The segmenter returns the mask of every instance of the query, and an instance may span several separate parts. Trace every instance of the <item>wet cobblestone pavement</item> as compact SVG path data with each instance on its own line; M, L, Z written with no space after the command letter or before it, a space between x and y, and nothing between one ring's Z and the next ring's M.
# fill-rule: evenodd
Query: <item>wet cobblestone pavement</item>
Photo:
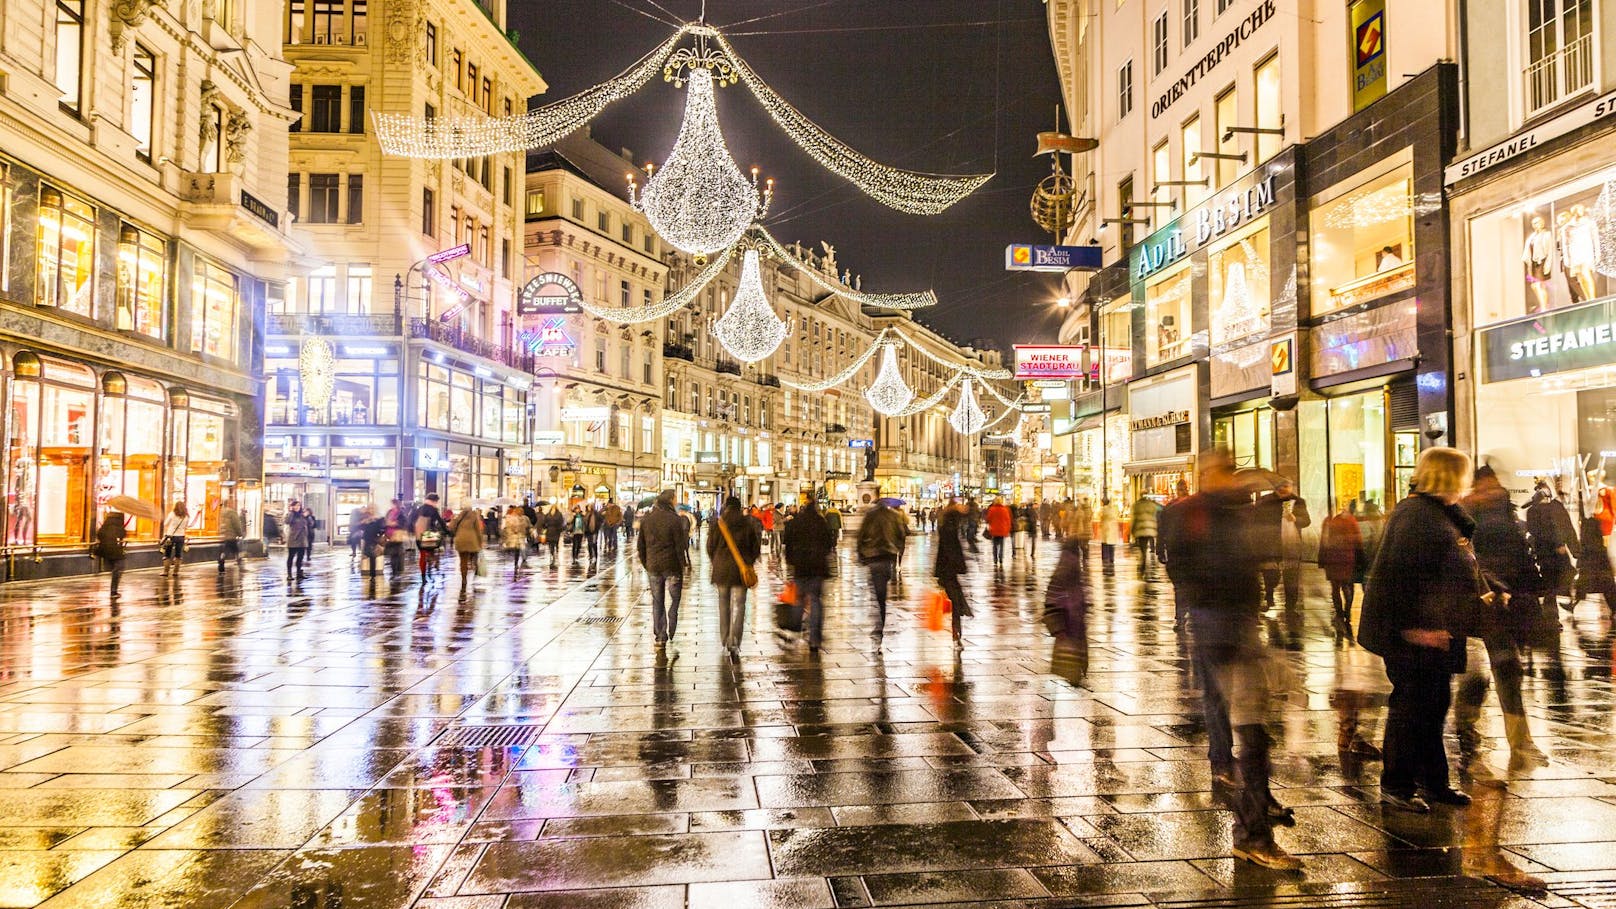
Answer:
M773 632L769 603L781 580L766 571L738 663L724 659L704 564L688 584L678 635L663 657L653 651L644 578L617 563L597 573L536 567L513 580L504 564L463 602L455 579L423 589L411 578L371 594L341 553L321 557L309 579L289 588L277 563L250 563L244 577L193 565L178 582L131 573L121 605L111 607L99 580L0 588L0 907L572 907L1097 906L1616 907L1616 745L1610 620L1596 603L1582 604L1552 647L1535 652L1526 685L1531 727L1554 761L1463 810L1398 816L1378 805L1377 765L1343 766L1329 692L1365 656L1331 634L1322 576L1310 576L1304 620L1269 625L1298 673L1276 726L1275 795L1298 816L1278 841L1308 860L1303 875L1269 872L1230 858L1230 817L1214 799L1189 662L1173 629L1170 594L1157 570L1141 579L1130 561L1097 582L1090 675L1080 690L1050 675L1050 644L1036 621L1055 546L1016 556L1000 583L986 567L967 581L976 604L961 653L918 621L931 545L917 537L883 647L875 648L862 571L845 571L830 590L825 648L817 657ZM1524 896L1466 874L1468 858L1496 843L1514 863L1549 880L1550 893ZM1500 776L1506 761L1495 703L1488 712Z

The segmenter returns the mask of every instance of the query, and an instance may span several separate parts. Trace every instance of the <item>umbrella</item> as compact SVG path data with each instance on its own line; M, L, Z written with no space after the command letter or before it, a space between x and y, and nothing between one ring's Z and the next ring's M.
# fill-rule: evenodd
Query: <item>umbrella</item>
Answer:
M1291 483L1289 478L1270 470L1259 468L1247 468L1236 471L1234 475L1235 482L1242 487L1249 491L1256 491L1273 490L1282 485Z
M880 503L890 508L895 508L902 507L907 504L905 500L893 497L879 499Z
M638 508L647 508L652 507L655 503L657 496L653 495L646 495L641 498L638 503Z
M119 512L137 517L155 521L160 520L162 516L161 510L155 506L151 504L127 495L118 495L110 498L107 503L110 508Z

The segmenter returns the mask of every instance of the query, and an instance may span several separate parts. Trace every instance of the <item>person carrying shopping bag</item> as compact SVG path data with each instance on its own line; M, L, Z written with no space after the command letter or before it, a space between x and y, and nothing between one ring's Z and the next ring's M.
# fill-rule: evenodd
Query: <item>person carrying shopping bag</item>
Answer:
M738 649L745 622L747 594L759 581L754 567L761 554L761 538L751 520L743 511L738 498L729 497L720 516L714 523L714 531L707 535L706 550L711 563L711 579L718 591L719 621L721 644L732 660L738 660Z
M474 507L463 507L450 524L450 534L458 558L461 587L460 599L469 598L471 591L470 575L477 570L480 552L483 548L485 539L483 517Z

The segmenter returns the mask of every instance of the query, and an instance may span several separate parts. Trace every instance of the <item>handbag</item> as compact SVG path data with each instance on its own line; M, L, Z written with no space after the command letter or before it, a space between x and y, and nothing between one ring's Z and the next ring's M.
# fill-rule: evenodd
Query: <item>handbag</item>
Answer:
M742 582L747 588L754 588L758 583L758 576L754 568L741 557L737 546L729 529L721 519L716 522L724 538L729 551L739 570Z
M790 632L801 632L803 628L803 614L793 606L782 602L777 602L773 604L775 623L779 629Z
M787 582L780 593L779 600L780 602L790 606L795 606L798 602L798 592L795 582Z
M933 632L943 630L945 623L944 618L952 609L952 604L947 594L940 589L934 591L928 599L925 615L926 627Z

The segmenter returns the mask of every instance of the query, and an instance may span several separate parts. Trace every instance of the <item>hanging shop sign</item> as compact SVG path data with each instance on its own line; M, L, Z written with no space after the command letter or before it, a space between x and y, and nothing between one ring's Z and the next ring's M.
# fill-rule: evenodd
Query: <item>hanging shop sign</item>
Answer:
M610 408L606 406L574 406L561 408L560 419L564 422L600 422L608 420L611 414Z
M524 331L521 336L529 350L535 357L546 358L563 358L572 356L576 350L576 343L567 331L565 318L561 316L552 316L543 320L538 328Z
M1445 184L1451 184L1497 166L1510 162L1534 149L1539 145L1560 137L1590 124L1616 115L1616 91L1583 104L1530 130L1518 133L1506 140L1456 162L1444 169Z
M1015 368L1014 378L1018 380L1043 379L1072 379L1084 376L1083 361L1085 347L1078 345L1014 345Z
M439 251L428 256L427 261L434 264L440 264L468 256L471 252L471 244L460 244L460 245Z
M583 295L577 284L567 275L551 272L538 275L524 285L518 296L518 313L524 315L575 313L582 312Z
M1292 332L1270 341L1270 367L1271 377L1270 392L1272 397L1284 397L1298 394L1296 358L1297 333Z
M1025 414L1042 414L1051 412L1051 404L1040 402L1031 402L1020 405L1019 410Z
M532 434L532 444L536 446L546 446L563 444L565 440L565 435L563 431L557 430L535 430Z
M240 193L240 206L249 213L263 221L273 228L279 229L279 213L265 202L257 198L243 189Z
M1132 420L1130 424L1131 431L1137 432L1174 426L1190 422L1190 411L1170 411L1169 412L1152 416Z
M719 464L721 461L721 453L716 451L697 451L695 454L695 462L698 464Z
M1350 54L1353 66L1353 96L1354 112L1359 111L1385 95L1387 90L1387 73L1385 0L1352 0L1349 9L1349 37L1352 43Z
M1071 270L1099 270L1102 266L1102 248L1098 246L1071 246L1057 245L1011 244L1005 249L1005 269L1009 271L1062 273Z
M1616 363L1616 297L1610 297L1576 307L1537 315L1484 330L1481 334L1487 382L1536 376Z
M874 448L874 443L872 439L849 439L847 443L849 448L864 449L869 449Z
M1250 39L1263 26L1278 15L1274 0L1265 0L1236 25L1180 78L1176 81L1152 104L1151 115L1153 119L1164 113L1189 90L1215 69L1244 42Z
M439 470L448 469L449 463L443 448L426 447L415 449L415 466L420 469L427 470Z

